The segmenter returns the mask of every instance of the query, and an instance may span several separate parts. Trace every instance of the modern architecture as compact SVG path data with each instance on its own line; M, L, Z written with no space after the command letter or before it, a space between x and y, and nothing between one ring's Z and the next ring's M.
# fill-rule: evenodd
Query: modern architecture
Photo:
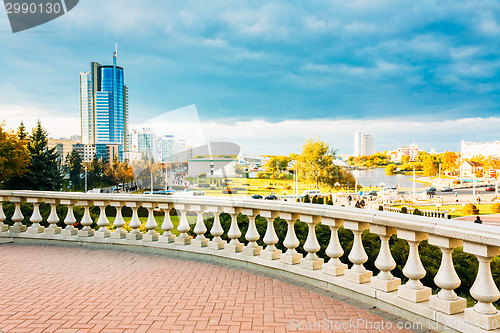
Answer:
M373 155L375 152L374 144L375 138L375 133L367 133L359 132L359 131L354 134L354 156L358 156Z
M117 145L121 146L120 151L127 150L128 100L128 89L124 82L124 71L122 67L117 66L117 49L113 56L113 65L101 65L96 62L91 62L91 67L90 72L80 73L80 92L81 130L81 139L83 144L92 144Z

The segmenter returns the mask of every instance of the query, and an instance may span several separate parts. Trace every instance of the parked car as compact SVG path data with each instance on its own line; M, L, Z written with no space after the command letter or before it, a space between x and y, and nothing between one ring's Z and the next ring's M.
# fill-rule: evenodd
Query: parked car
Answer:
M377 196L377 191L371 191L367 194L370 196Z
M495 191L495 186L490 186L486 188L485 191Z
M450 192L454 190L450 187L445 187L441 189L441 192Z
M263 197L264 196L257 194L255 194L251 196L253 199L262 199Z
M273 194L269 194L271 195L267 195L265 198L265 200L278 200L277 196Z
M436 189L435 187L431 187L426 189L426 194L429 195L431 194L434 195L436 194Z

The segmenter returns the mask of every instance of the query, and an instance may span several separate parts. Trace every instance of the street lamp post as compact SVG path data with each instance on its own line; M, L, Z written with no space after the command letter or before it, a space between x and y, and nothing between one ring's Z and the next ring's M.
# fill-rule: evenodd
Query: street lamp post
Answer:
M85 166L85 194L87 191L87 166Z
M415 187L416 189L415 183L416 179L415 181L416 176L415 169L415 165L413 165L413 201L417 200L416 199L416 191Z

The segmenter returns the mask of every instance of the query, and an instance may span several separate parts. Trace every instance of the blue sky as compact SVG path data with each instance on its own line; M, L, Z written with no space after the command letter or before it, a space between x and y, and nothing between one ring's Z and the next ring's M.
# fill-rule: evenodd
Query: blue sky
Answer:
M0 118L13 128L22 119L29 125L38 117L54 137L79 133L79 72L89 71L90 62L111 63L114 43L118 42L119 64L125 68L129 94L131 123L138 125L171 110L195 103L208 140L227 140L238 143L247 153L287 153L299 150L306 137L321 137L342 153L352 153L354 131L376 132L376 150L389 150L416 141L423 149L458 150L461 139L473 141L493 141L498 139L498 111L500 103L500 3L496 1L367 1L225 1L81 0L79 5L61 18L27 31L11 34L6 12L0 9Z

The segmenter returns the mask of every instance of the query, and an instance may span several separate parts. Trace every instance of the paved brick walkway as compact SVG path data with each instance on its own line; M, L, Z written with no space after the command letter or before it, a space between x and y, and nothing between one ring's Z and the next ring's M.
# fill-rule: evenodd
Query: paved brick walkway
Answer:
M321 330L298 330L298 325L325 320L331 320L338 325L363 319L373 324L387 320L349 304L281 281L235 269L191 261L187 261L161 256L123 251L8 244L1 244L0 249L0 331L7 332L227 332L317 332ZM391 330L363 329L346 329L345 332L391 332ZM329 323L330 328L321 332L344 332Z

